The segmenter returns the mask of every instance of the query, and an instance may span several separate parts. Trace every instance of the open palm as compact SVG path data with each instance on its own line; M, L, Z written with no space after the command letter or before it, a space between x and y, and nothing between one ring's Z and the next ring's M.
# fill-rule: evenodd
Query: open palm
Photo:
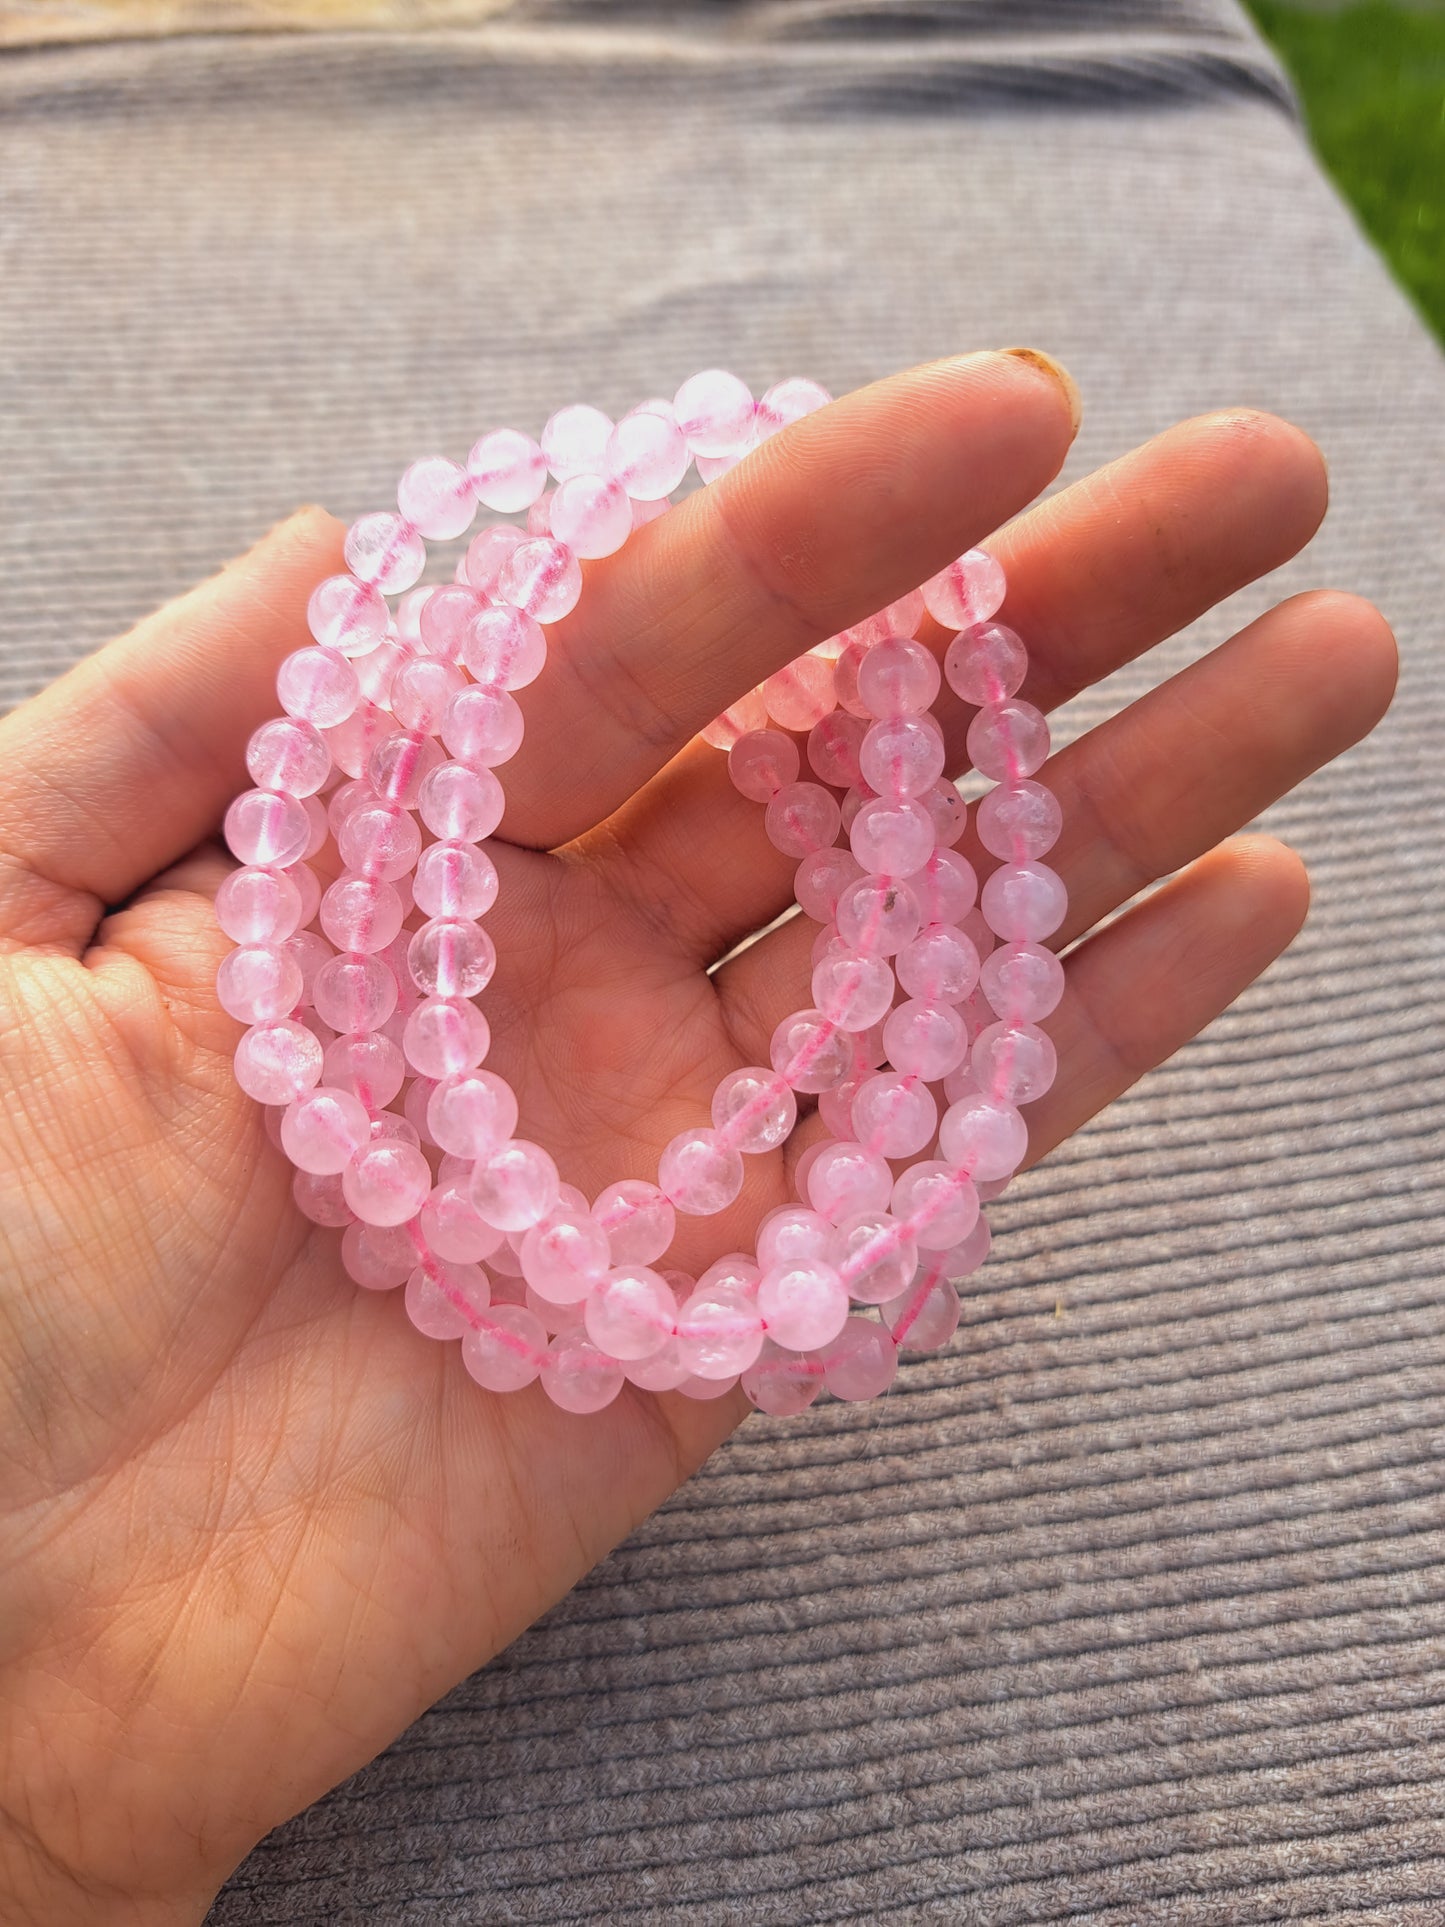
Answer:
M337 1239L296 1212L287 1166L229 1073L239 1027L215 1005L214 971L226 948L209 903L229 861L210 838L242 774L246 737L273 710L276 663L304 640L308 590L339 565L341 525L311 509L0 723L0 1336L0 1900L6 1919L193 1921L253 1841L356 1767L553 1602L700 1462L744 1413L738 1392L707 1403L627 1389L602 1415L569 1417L540 1393L488 1396L465 1375L457 1348L420 1338L392 1294L359 1292L340 1269ZM876 384L803 421L590 569L581 609L555 630L548 671L524 696L528 741L509 769L493 931L503 961L484 999L495 1039L490 1060L518 1089L523 1125L589 1195L617 1176L654 1176L660 1146L699 1120L726 1069L765 1061L771 1028L805 996L813 926L790 923L708 970L790 902L792 872L695 730L764 675L987 538L1010 576L1005 612L1034 659L1024 695L1048 709L1165 637L1302 546L1324 512L1323 464L1306 436L1274 418L1238 412L1190 421L1030 511L1073 438L1068 391L1036 356L988 354L937 363ZM1221 1011L1290 940L1308 903L1303 866L1271 838L1225 837L1374 724L1394 687L1394 645L1379 614L1353 596L1297 596L1053 759L1041 773L1065 808L1056 862L1070 889L1066 997L1052 1020L1060 1078L1029 1114L1033 1161ZM751 1160L745 1195L723 1220L687 1222L675 1261L695 1268L738 1244L788 1186L783 1156ZM959 770L968 712L945 692L940 713ZM1090 937L1105 916L1163 875L1171 881Z

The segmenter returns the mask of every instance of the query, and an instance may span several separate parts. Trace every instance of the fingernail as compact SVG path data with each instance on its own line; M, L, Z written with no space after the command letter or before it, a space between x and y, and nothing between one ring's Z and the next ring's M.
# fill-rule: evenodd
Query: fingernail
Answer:
M1052 377L1063 390L1068 404L1073 434L1077 435L1082 419L1082 400L1077 384L1063 365L1042 351L1031 347L1011 347L1001 351L1035 365Z

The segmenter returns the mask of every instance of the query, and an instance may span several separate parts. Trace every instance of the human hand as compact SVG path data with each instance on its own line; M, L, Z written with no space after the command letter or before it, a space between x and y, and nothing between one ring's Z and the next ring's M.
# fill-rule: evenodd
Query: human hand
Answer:
M7 1922L193 1922L253 1842L361 1764L551 1604L698 1465L746 1410L737 1392L709 1404L633 1391L588 1419L562 1414L541 1393L483 1394L451 1347L418 1336L391 1295L359 1291L340 1269L337 1237L299 1216L286 1166L230 1072L239 1026L216 1006L214 972L227 947L209 903L230 862L212 840L255 725L275 712L275 666L304 640L308 590L340 565L341 524L310 509L0 723L0 1231L0 1912ZM1007 618L1031 651L1026 697L1050 709L1298 550L1325 508L1324 467L1307 437L1274 418L1239 412L1190 421L1009 522L1055 474L1073 436L1068 393L1034 358L991 354L933 364L879 383L798 424L590 568L581 611L554 630L549 670L524 696L529 734L507 774L496 977L486 994L495 1065L519 1092L523 1126L589 1194L616 1176L654 1176L659 1147L702 1116L725 1070L765 1059L772 1026L802 1000L813 926L786 924L709 976L706 967L789 904L792 872L695 730L762 676L986 539L1008 570ZM1047 1026L1060 1049L1058 1082L1028 1111L1032 1163L1216 1016L1291 941L1307 909L1303 865L1271 837L1225 837L1375 724L1394 688L1394 644L1380 615L1355 597L1294 596L1044 766L1066 822L1053 862L1069 886L1067 992ZM754 1159L733 1213L689 1225L676 1262L697 1266L738 1243L787 1189L783 1154ZM944 688L939 710L959 769L968 712ZM1085 935L1140 887L1172 879L1103 930Z

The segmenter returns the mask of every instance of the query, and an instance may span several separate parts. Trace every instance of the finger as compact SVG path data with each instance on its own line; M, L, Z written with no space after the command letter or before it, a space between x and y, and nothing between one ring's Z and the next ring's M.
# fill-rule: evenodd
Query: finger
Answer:
M1315 592L1290 599L1261 617L1219 648L1050 758L1036 776L1059 797L1065 824L1059 843L1047 859L1065 880L1070 898L1066 922L1048 942L1058 950L1147 885L1181 867L1257 817L1263 809L1370 730L1387 708L1395 682L1396 653L1392 635L1379 612L1362 599L1336 592ZM773 1027L808 998L809 959L818 926L800 916L745 950L716 974L734 1032L765 1046ZM962 848L985 875L994 863L973 840L972 826Z
M526 741L508 770L507 835L535 846L556 846L598 823L648 779L707 721L761 679L817 642L915 586L1038 493L1059 469L1075 430L1074 391L1063 371L1030 351L1007 351L939 361L874 383L797 422L756 449L733 471L640 530L616 556L588 565L584 599L576 614L552 628L547 691L529 707Z
M1311 537L1325 509L1326 479L1318 449L1301 431L1274 417L1235 412L1184 422L1113 464L1032 507L988 543L1005 565L1010 585L1004 613L1029 646L1031 670L1022 695L1047 709L1150 648L1247 583L1283 563ZM693 744L610 823L598 845L598 858L617 887L667 919L688 953L713 959L790 903L795 863L773 850L763 831L761 810L733 790L722 754L700 742ZM937 707L954 772L965 766L964 738L972 712L944 684Z
M232 795L245 784L244 748L252 729L276 711L275 674L281 658L307 642L306 605L314 583L340 566L343 525L318 508L305 508L266 535L252 550L88 658L0 722L0 950L26 944L80 955L108 904L117 904L215 829Z

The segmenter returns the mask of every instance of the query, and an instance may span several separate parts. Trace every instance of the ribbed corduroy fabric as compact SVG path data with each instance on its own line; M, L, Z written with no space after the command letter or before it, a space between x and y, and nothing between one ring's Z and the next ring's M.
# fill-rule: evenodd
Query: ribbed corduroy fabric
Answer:
M992 1207L997 1250L969 1289L957 1348L906 1366L885 1402L749 1423L671 1503L512 1649L429 1712L377 1762L257 1847L216 1903L212 1923L749 1922L1427 1923L1445 1918L1445 1309L1441 850L1445 562L1445 367L1315 166L1275 65L1228 2L904 6L799 4L519 7L469 30L178 38L23 49L0 57L0 550L4 693L12 701L309 498L346 515L384 505L409 459L583 396L615 409L719 360L758 385L803 370L841 391L904 364L971 346L1035 341L1075 370L1087 408L1066 481L1187 413L1240 403L1279 410L1318 437L1332 467L1332 515L1304 556L1064 710L1057 735L1088 728L1290 590L1335 583L1377 598L1401 637L1403 685L1386 724L1264 819L1310 862L1316 899L1302 938L1234 1010Z

